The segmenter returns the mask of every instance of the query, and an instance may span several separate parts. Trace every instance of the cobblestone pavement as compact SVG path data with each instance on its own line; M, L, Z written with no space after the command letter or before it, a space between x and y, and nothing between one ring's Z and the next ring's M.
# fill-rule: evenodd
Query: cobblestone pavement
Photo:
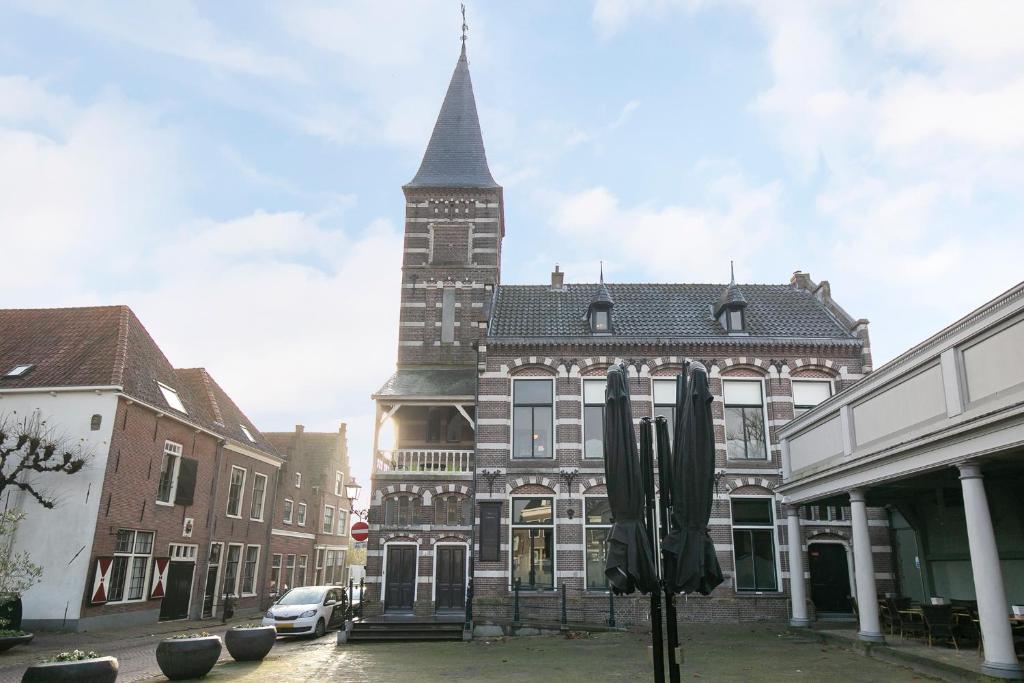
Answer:
M217 666L205 680L258 682L327 680L360 683L455 681L532 682L551 679L559 683L575 681L651 681L649 637L620 633L605 633L570 640L562 636L512 638L466 643L394 643L335 645L333 634L321 639L279 643L263 663L225 663ZM911 671L868 658L837 646L824 644L811 635L793 635L780 626L759 624L747 626L723 625L689 627L693 632L684 634L685 661L683 680L701 679L719 682L777 681L874 683L897 683L932 680Z

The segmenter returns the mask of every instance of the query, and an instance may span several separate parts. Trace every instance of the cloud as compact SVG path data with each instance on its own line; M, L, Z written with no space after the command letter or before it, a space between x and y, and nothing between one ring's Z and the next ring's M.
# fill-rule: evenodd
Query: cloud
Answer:
M596 0L592 14L592 20L602 37L609 38L621 31L630 20L638 16L662 16L676 10L692 11L704 4L703 0Z

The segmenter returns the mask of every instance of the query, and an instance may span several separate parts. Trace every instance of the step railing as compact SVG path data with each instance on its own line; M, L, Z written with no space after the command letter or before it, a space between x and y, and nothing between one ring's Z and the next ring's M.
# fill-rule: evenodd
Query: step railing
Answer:
M383 473L433 474L438 473L473 473L473 450L455 449L397 449L390 451L380 451L376 460L376 472Z

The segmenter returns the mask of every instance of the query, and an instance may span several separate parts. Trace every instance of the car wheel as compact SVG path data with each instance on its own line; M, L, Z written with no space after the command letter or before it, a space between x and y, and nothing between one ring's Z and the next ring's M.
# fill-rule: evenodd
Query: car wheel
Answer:
M317 622L315 629L314 637L319 638L325 635L326 631L325 621L321 618Z

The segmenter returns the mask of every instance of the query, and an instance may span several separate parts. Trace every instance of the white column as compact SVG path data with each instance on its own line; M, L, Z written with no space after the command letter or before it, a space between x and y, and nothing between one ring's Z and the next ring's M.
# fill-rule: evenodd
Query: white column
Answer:
M807 612L806 585L804 573L804 554L802 548L803 542L798 513L798 506L787 506L785 511L787 518L787 539L789 558L790 589L792 605L792 616L789 624L794 627L808 627L810 623Z
M861 640L871 642L884 642L884 636L881 630L873 561L864 493L859 489L850 490L856 590L857 604L860 622L858 635Z
M981 471L977 464L966 463L958 466L962 488L970 555L984 649L983 673L995 677L1017 679L1024 678L1021 667L1016 658L1008 616L1009 612L993 528Z

